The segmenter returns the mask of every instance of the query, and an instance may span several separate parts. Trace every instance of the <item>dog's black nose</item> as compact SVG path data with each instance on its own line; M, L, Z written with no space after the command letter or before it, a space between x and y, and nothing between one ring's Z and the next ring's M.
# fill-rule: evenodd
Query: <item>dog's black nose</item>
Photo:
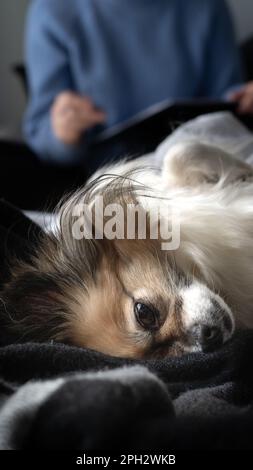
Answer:
M200 325L195 327L193 331L193 335L195 340L199 343L201 347L204 352L209 352L213 351L218 348L223 344L223 334L222 329L217 326L206 325L204 324L205 325Z
M200 343L202 347L203 351L207 352L212 351L221 346L223 342L223 335L222 331L219 327L215 326L213 326L203 325L201 328L201 332Z

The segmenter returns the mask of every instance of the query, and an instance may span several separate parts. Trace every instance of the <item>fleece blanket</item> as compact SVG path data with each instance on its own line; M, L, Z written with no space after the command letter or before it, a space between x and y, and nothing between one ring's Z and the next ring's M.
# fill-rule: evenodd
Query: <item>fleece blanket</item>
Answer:
M0 350L0 449L84 450L89 451L156 451L161 449L180 450L230 450L252 449L253 421L253 388L252 371L253 333L243 333L218 352L208 355L198 354L178 358L138 363L104 356L95 352L61 345L41 344L11 345Z
M212 354L192 354L177 358L166 358L161 360L135 361L109 357L94 351L54 343L36 344L11 344L0 348L0 449L27 449L105 451L111 452L148 450L152 453L162 449L179 450L196 450L253 449L253 372L252 368L253 346L253 332L239 332L226 346ZM39 227L14 208L2 201L0 205L0 243L1 283L8 277L8 257L22 257L35 247L40 234Z

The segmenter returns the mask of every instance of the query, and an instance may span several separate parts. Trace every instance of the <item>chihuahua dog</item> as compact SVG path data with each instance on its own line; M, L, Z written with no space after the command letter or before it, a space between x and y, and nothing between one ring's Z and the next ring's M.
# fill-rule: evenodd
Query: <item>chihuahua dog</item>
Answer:
M57 210L59 221L57 230L43 235L39 245L29 262L14 262L9 280L1 291L1 325L7 343L15 341L57 341L92 349L109 355L136 358L161 357L199 351L208 352L213 351L231 338L236 327L253 327L251 308L253 297L253 172L252 168L218 148L194 142L174 145L166 154L162 168L151 167L152 159L148 156L132 161L123 161L99 170L85 186L65 200ZM162 236L159 229L164 222L171 225L176 214L180 237L175 246L170 244L172 235ZM144 218L136 224L130 235L126 223L129 215L136 221L136 206ZM102 222L96 227L95 219L96 199L103 198ZM152 231L154 214L158 214L156 237ZM118 222L112 215L119 206L121 217ZM172 249L161 249L165 240ZM145 220L146 233L139 236ZM108 227L117 228L108 235Z

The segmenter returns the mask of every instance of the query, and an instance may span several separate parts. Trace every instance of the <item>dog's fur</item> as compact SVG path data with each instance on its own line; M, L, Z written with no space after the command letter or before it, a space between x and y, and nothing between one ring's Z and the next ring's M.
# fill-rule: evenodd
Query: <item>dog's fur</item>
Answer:
M1 321L6 343L13 341L60 341L97 350L111 355L130 357L158 357L171 354L176 355L188 352L213 350L231 337L236 326L253 327L253 315L251 311L253 296L253 199L252 168L223 151L214 147L192 142L172 146L164 160L164 167L160 169L150 167L150 157L120 163L100 170L84 187L61 204L59 229L54 233L45 235L41 241L40 247L29 263L14 263L10 279L5 285L1 294ZM119 203L125 208L128 203L138 203L148 216L157 203L165 208L176 209L180 216L181 230L181 242L179 248L173 251L161 251L161 240L145 239L86 239L78 240L73 237L73 209L77 204L86 203L91 207L97 194L102 194L106 203Z

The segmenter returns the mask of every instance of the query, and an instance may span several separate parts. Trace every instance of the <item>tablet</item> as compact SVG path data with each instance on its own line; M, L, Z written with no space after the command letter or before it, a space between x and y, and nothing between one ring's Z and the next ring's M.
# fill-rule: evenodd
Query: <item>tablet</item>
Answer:
M235 112L237 105L234 103L226 101L199 99L193 99L189 100L164 100L145 109L128 119L111 127L106 129L99 133L95 140L97 143L106 141L112 138L118 138L130 132L134 132L142 128L160 125L169 127L169 123L173 124L173 121L177 121L176 124L179 124L195 117L202 114L221 111L228 111Z
M199 99L195 100L167 100L153 105L133 116L127 120L104 130L97 134L90 147L89 152L90 159L89 164L93 169L109 161L113 161L123 157L134 158L154 151L159 144L174 130L181 124L200 115L220 111L225 111L236 112L236 104L225 101L218 101Z

